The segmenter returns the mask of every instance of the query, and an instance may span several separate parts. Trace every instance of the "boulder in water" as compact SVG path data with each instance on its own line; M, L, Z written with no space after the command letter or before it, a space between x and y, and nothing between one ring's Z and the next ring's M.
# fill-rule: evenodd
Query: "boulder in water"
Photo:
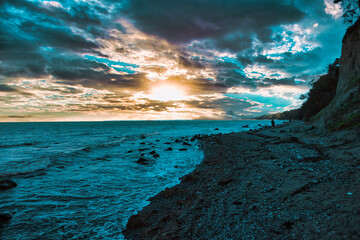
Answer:
M149 164L149 160L145 158L142 157L140 158L135 162L139 164L148 165Z
M164 150L166 151L172 151L174 149L170 147L166 149Z
M12 217L10 214L4 213L0 213L0 224L3 223L8 222Z
M17 185L16 183L10 180L4 180L0 181L0 190L6 190L16 187Z
M132 230L140 228L146 225L145 224L145 223L142 217L138 215L134 215L130 217L127 224L126 228L130 230Z

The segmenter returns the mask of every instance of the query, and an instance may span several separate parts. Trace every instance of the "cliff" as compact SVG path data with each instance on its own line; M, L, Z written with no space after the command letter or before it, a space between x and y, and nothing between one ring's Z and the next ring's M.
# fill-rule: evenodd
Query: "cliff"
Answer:
M360 18L355 24L348 29L343 39L342 51L340 60L339 79L337 85L336 94L328 106L321 111L312 119L314 123L320 127L324 127L333 130L338 130L346 128L356 127L360 127Z

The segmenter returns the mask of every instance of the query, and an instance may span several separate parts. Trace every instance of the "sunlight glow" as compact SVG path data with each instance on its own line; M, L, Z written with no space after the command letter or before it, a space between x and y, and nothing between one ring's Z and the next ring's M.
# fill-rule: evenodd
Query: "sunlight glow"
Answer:
M159 85L155 87L152 89L150 94L148 97L149 99L163 101L177 101L184 100L187 98L184 90L179 87L174 85L169 85L165 84L163 85Z

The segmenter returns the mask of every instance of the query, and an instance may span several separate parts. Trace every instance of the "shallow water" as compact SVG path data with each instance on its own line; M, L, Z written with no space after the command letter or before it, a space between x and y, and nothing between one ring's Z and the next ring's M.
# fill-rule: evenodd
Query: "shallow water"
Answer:
M26 123L0 123L0 179L11 179L19 185L10 190L0 192L0 213L10 213L14 216L9 222L0 226L0 239L123 239L122 231L129 217L148 203L147 199L165 188L177 184L180 177L192 171L202 160L203 154L196 143L192 142L190 146L185 146L181 143L175 143L176 138L186 140L197 134L227 133L248 130L244 125L249 125L251 129L258 128L258 124L270 125L270 121L247 121L130 121L108 122ZM153 160L149 165L143 165L136 163L142 153L146 153L145 157ZM148 153L154 150L161 156L155 159ZM171 146L174 151L164 151ZM189 151L178 151L186 147Z

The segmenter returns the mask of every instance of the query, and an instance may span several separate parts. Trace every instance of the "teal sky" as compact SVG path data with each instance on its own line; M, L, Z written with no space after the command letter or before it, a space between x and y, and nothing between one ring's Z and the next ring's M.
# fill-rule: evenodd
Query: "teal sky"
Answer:
M298 98L309 90L309 82L325 72L328 65L341 56L341 41L347 26L342 23L340 6L329 0L312 1L308 0L191 0L176 1L166 0L72 0L54 1L32 0L0 0L0 121L68 121L101 120L190 119L241 119L298 108L303 102Z

